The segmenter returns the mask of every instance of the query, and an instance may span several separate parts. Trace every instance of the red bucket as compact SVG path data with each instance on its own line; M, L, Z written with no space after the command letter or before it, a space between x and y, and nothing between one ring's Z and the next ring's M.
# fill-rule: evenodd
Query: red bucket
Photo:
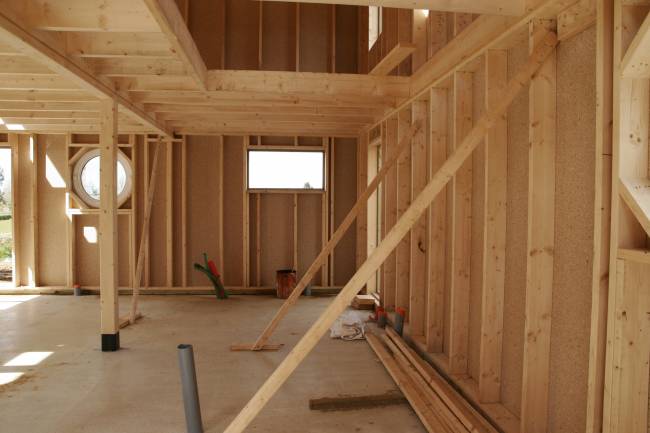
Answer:
M285 299L289 297L295 288L297 283L297 271L290 269L276 271L276 280L277 284L276 289L276 295L278 298Z

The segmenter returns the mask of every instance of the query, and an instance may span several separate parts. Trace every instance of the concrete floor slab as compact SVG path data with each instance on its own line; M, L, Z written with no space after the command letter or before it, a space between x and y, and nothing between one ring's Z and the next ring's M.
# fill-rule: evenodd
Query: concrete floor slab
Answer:
M331 299L327 298L305 298L292 310L276 332L272 342L287 344L280 352L229 352L230 343L251 343L283 302L270 297L238 296L222 302L208 296L145 296L140 303L145 319L121 332L122 351L103 354L99 349L99 297L42 296L30 297L0 296L0 378L12 373L23 373L19 379L0 387L0 433L180 433L185 431L176 352L177 343L189 343L194 345L205 432L221 432L275 368ZM425 432L410 406L404 405L344 412L320 412L308 410L308 399L344 395L380 394L397 388L366 342L343 342L326 336L289 379L246 431L255 432L392 432ZM24 352L53 352L37 365L3 366ZM130 298L121 296L122 307L125 312Z

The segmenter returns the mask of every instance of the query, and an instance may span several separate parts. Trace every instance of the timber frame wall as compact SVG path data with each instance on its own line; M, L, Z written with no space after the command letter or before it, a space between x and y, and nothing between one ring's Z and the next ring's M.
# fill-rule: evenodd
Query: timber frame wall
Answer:
M406 339L505 432L633 432L645 432L648 427L648 326L648 252L648 209L628 211L615 197L625 183L612 185L612 95L620 105L621 117L614 116L615 135L631 149L614 148L614 177L631 169L635 176L627 190L642 194L648 178L648 80L623 76L612 94L612 59L621 59L639 27L648 32L648 2L615 1L617 12L609 1L583 1L543 16L544 20L525 23L471 55L434 73L431 59L453 57L450 51L490 31L487 17L429 11L428 17L417 12L385 20L394 11L384 9L384 33L370 52L370 69L397 51L384 47L387 39L413 49L410 63L404 62L393 74L412 68L411 99L363 133L358 142L367 149L360 185L372 178L384 155L389 154L413 121L424 120L428 127L413 139L410 154L404 155L370 200L365 229L358 234L358 265L362 264L477 119L499 96L499 90L536 44L531 32L543 25L557 30L561 43L534 80L528 94L518 97L501 123L497 125L424 216L396 248L367 286L390 312L399 306L407 311ZM620 229L625 236L612 244L612 261L610 265L610 198L614 190L613 210L624 222L612 225L613 240ZM625 327L625 305L636 305L634 321ZM431 89L418 86L418 76L437 77ZM634 295L623 295L621 284L636 284ZM617 270L617 278L608 279L610 266ZM630 347L621 336L630 334Z

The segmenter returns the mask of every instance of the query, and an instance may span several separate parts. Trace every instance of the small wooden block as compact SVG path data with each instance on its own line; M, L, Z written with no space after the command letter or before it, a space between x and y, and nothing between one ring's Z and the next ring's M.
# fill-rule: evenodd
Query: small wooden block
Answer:
M230 348L231 351L253 351L254 344L244 344L240 345L231 345ZM254 351L276 351L281 349L285 344L268 344L270 345L265 345L260 349Z
M130 317L131 316L128 315L121 317L119 319L119 328L122 329L130 325ZM135 317L135 322L143 317L141 313L137 313Z

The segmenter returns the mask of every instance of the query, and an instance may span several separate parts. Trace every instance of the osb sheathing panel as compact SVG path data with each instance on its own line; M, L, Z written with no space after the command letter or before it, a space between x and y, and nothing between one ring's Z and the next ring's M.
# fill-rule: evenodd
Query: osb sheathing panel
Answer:
M291 71L295 70L296 62L296 10L297 4L291 3L284 3L268 2L263 4L262 23L262 60L261 69L265 70L286 71Z
M300 35L299 48L300 52L299 57L299 70L305 72L327 72L329 69L329 54L330 49L329 36L331 32L329 28L330 5L316 4L300 4Z
M20 274L23 280L19 283L26 284L29 282L29 276L33 271L34 264L32 259L34 252L33 246L34 240L31 221L32 209L31 190L32 168L32 163L30 159L29 136L25 135L19 135L18 142L19 165L18 169L19 175L17 182L18 194L16 206L20 223L15 239L20 242L19 257Z
M526 277L526 265L528 182L528 119L529 101L528 92L523 91L514 101L508 112L507 211L505 282L504 295L503 348L502 356L501 393L503 405L518 416L521 410L521 403L523 363L524 316ZM508 75L510 80L527 58L528 52L527 41L508 51Z
M586 413L586 402L591 308L593 237L595 167L596 63L596 26L558 45L557 92L558 139L556 154L556 217L553 304L551 322L551 349L549 409L549 431L557 433L571 433L584 429Z
M219 148L221 144L221 137L215 136L188 136L187 141L187 217L188 285L193 286L209 285L207 278L191 268L194 262L203 263L202 254L207 253L210 258L219 263L218 257L220 240L218 227L221 223L219 219L219 198L217 194L217 186L219 182L220 173ZM228 274L220 270L226 279Z
M291 269L293 265L293 194L271 194L262 194L260 198L260 210L261 214L260 223L261 255L260 261L261 269L261 286L275 286L275 274L278 269Z
M258 69L259 63L259 13L260 3L252 1L231 0L227 0L226 5L226 44L225 63L226 69L247 70L251 70Z
M321 194L298 194L298 262L297 267L299 278L303 275L321 250L322 242L322 225ZM321 281L320 272L318 272L312 282L316 284Z
M160 149L156 182L154 193L151 218L150 221L150 237L149 241L150 255L150 285L156 287L163 287L167 285L167 242L166 223L167 225L166 198L166 177L170 171L166 165L166 149L167 143L163 143ZM157 143L149 144L150 164L153 164L153 158Z
M38 159L38 185L39 233L38 251L39 273L39 284L46 286L57 286L66 284L67 253L65 254L67 247L67 218L65 213L66 181L67 164L66 137L62 135L38 135L37 139Z
M337 5L335 12L335 26L336 30L335 47L336 58L335 59L336 67L335 71L338 73L357 73L357 53L358 43L350 43L357 40L358 14L358 7L354 6Z
M479 376L481 320L483 268L482 264L483 258L484 203L485 191L485 146L480 144L474 152L472 160L472 173L473 177L472 194L471 256L470 279L470 291L468 363L470 376L478 381ZM472 105L474 122L483 114L485 102L485 69L481 67L473 74L472 89Z
M241 286L243 282L243 242L243 189L245 185L243 174L244 155L243 146L243 137L224 137L224 161L223 166L224 208L223 212L224 218L223 232L224 236L224 266L223 275L225 284L229 286Z
M223 60L224 36L225 29L221 28L224 21L225 6L226 0L196 1L187 0L189 3L189 14L188 25L194 40L205 64L208 69L221 69Z
M334 139L335 150L334 155L335 172L333 181L334 189L334 227L338 227L356 201L356 139ZM348 230L335 249L334 254L334 285L344 285L352 276L356 269L356 222Z

